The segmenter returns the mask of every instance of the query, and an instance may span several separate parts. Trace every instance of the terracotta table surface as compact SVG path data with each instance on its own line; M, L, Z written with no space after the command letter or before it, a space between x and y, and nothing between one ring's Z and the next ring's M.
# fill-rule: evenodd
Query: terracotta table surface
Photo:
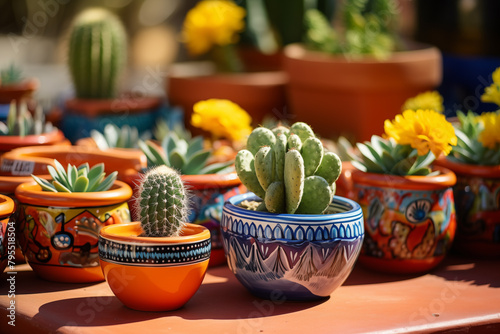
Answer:
M500 260L480 260L451 256L435 270L426 275L396 276L376 273L357 265L346 282L327 299L314 302L288 302L280 300L272 302L254 297L241 285L226 266L210 268L201 287L192 299L181 309L169 312L139 312L127 308L114 296L106 283L82 284L66 284L50 282L37 278L27 264L16 265L15 283L16 327L8 325L8 309L9 303L7 278L14 275L3 273L0 277L0 333L217 333L381 333L415 333L438 332L463 333L500 333Z

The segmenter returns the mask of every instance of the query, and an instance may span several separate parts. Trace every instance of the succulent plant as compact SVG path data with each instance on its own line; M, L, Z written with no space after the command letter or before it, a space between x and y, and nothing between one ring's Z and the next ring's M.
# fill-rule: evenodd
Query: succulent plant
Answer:
M71 28L68 59L69 68L78 98L99 99L111 98L115 96L118 77L125 64L127 47L125 30L118 17L107 10L100 8L89 8L76 17Z
M189 196L178 172L164 165L149 169L143 176L139 184L139 194L136 203L136 210L139 214L144 236L151 237L165 237L178 236L188 218Z
M64 192L68 193L77 192L98 192L108 190L113 184L116 179L117 175L116 171L105 177L104 164L102 163L97 164L90 168L88 163L85 163L77 167L68 163L67 169L64 168L59 161L54 160L55 167L49 165L47 168L52 178L51 182L33 175L32 176L35 181L40 185L43 191L56 192Z
M281 125L271 130L263 127L255 128L247 139L247 148L238 152L235 163L236 171L240 179L249 191L253 192L264 201L260 208L273 213L280 213L321 214L327 209L335 192L335 182L341 173L341 160L334 152L325 152L322 143L315 135L310 126L305 123L299 122L293 124L289 129Z
M10 65L10 66L0 71L0 85L6 86L7 85L11 85L20 82L22 78L22 73L20 69L13 64Z
M233 161L211 164L207 165L208 160L212 151L204 149L203 141L203 137L199 136L193 138L188 141L179 137L173 132L165 136L161 143L161 147L151 141L138 141L139 147L147 157L148 161L148 167L164 165L178 170L181 174L190 175L205 174L224 173L228 167L232 165Z
M26 102L20 102L19 108L14 100L10 105L9 111L7 119L7 123L0 122L0 135L15 136L19 136L23 137L27 135L40 135L40 134L52 132L55 128L50 122L45 122L45 116L40 105L36 107L34 115L29 112Z
M153 133L154 137L161 142L167 135L171 133L175 133L178 137L184 140L189 141L192 137L190 131L186 129L182 123L177 123L172 127L163 119L159 119L156 123Z
M139 133L137 128L132 126L127 125L123 125L121 128L114 124L110 123L105 126L103 133L95 129L91 130L91 136L97 146L101 150L106 150L112 148L138 148ZM141 137L142 139L146 139L150 137L150 133L146 131Z

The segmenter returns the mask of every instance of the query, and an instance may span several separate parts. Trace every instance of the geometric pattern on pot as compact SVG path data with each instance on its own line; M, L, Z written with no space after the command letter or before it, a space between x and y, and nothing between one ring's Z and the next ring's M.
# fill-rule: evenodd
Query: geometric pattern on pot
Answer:
M345 198L335 197L330 206L331 213L322 215L306 215L272 214L247 210L235 205L245 199L253 199L251 193L232 197L225 205L221 224L225 250L228 264L239 281L253 294L263 298L272 298L278 292L281 298L289 300L312 300L327 297L346 280L352 269L361 249L364 233L362 211L358 204Z
M357 195L357 200L364 210L366 232L362 255L386 259L426 259L445 255L450 247L455 231L455 221L456 217L452 187L435 190L408 190L380 187L365 186L361 184L355 184L355 191Z
M100 235L99 238L99 257L103 260L108 262L136 266L144 266L148 267L155 266L174 266L185 265L202 262L210 258L211 246L211 241L207 240L169 245L154 243L154 241L150 243L142 243L119 242L108 239Z

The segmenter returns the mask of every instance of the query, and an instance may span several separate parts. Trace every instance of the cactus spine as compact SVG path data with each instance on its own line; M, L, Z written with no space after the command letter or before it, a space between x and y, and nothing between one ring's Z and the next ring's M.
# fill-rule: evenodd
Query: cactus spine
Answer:
M77 97L89 99L103 99L115 97L118 77L125 64L127 46L125 29L119 19L109 11L99 8L91 8L83 12L74 19L69 42L68 62Z
M254 129L247 142L247 149L239 151L236 160L235 167L239 177L246 187L264 200L265 208L270 212L276 213L321 214L328 208L336 189L335 183L341 172L341 160L335 153L325 152L322 144L308 125L298 121L288 129L281 126L271 130L261 127Z
M143 235L149 237L167 237L178 236L188 218L189 197L178 172L164 165L149 170L143 177L139 185L139 194L136 203L136 212L139 212L141 225L144 232Z

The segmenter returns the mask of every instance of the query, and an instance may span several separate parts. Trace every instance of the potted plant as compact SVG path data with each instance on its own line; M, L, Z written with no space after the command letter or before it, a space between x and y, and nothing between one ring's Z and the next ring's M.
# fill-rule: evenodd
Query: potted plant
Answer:
M53 126L50 122L46 122L44 113L41 106L37 106L33 116L27 107L26 102L22 102L18 104L13 100L10 105L6 123L0 122L0 155L13 149L26 146L50 145L63 143L67 142L62 132Z
M12 64L10 66L0 71L0 104L4 104L8 105L14 100L19 101L30 98L34 91L38 88L39 84L38 80L34 79L23 79L21 71L18 67ZM3 118L7 115L0 115L1 118Z
M358 152L352 156L349 185L348 196L361 204L365 217L365 239L359 260L363 265L376 270L393 273L416 273L429 271L441 262L449 250L455 235L456 225L456 216L452 186L456 183L456 175L448 169L436 166L430 167L436 157L449 154L457 139L453 127L443 115L433 110L413 110L407 109L392 120L386 120L384 124L385 132L384 138L373 135L371 140L356 144Z
M364 233L362 211L358 204L348 199L335 196L335 183L341 171L341 162L336 154L324 151L323 145L306 123L296 122L289 128L280 126L272 130L262 127L255 128L248 138L246 149L240 150L237 155L235 165L238 176L251 193L234 196L225 202L221 226L228 265L239 281L252 293L263 298L272 299L277 290L287 300L314 300L328 297L332 291L343 283L352 269L361 248Z
M442 77L441 53L437 48L425 45L398 42L394 36L395 18L397 17L396 0L376 0L364 1L346 0L340 10L339 21L335 21L332 26L341 28L334 30L328 21L317 11L311 10L306 13L306 29L305 42L300 44L290 44L284 48L283 67L289 78L287 92L292 113L300 120L308 123L323 136L329 138L341 135L360 141L369 140L372 135L383 133L383 120L393 118L399 111L405 100L421 92L433 89L440 83Z
M102 281L104 277L99 266L98 255L98 235L101 228L106 225L130 222L130 214L127 201L132 195L131 187L122 182L116 180L117 172L111 173L105 177L104 164L96 164L91 169L87 162L79 166L68 164L67 170L56 160L55 167L47 166L47 168L53 180L48 181L33 175L35 182L23 183L16 188L15 194L20 203L20 217L18 221L18 236L21 247L27 261L37 276L50 281L79 283Z
M90 132L90 137L82 138L77 141L75 145L80 146L95 147L103 151L110 149L125 149L125 151L132 149L138 150L138 143L139 139L145 140L150 138L151 134L149 131L145 132L140 136L137 127L128 125L126 124L120 127L112 123L105 124L104 131L100 132L99 130L93 129Z
M182 33L182 40L191 56L198 57L208 54L211 61L179 63L173 65L169 70L166 83L167 97L172 105L177 105L183 108L185 115L186 125L193 133L197 134L198 129L189 124L194 104L199 101L213 98L230 100L238 104L250 114L255 125L260 123L265 115L271 113L275 110L281 112L286 105L285 87L287 80L285 73L278 67L266 66L265 70L259 68L249 72L250 66L246 66L243 62L236 44L239 38L239 34L245 29L245 16L251 12L231 1L217 0L215 1L201 1L189 11L185 18ZM261 23L259 28L263 29L266 22L264 14L255 14ZM253 1L251 5L259 6L259 2ZM255 55L247 58L256 59Z
M15 253L13 247L15 247L15 243L12 242L12 238L15 235L9 227L10 218L15 210L15 206L14 202L11 198L4 195L0 195L0 262L0 274L3 273L9 262L14 263L14 259L10 254L14 255Z
M71 27L68 52L68 65L75 90L76 98L66 101L65 114L62 120L62 127L67 137L73 142L80 138L88 137L92 128L102 131L106 123L113 123L119 126L126 124L135 125L141 133L153 127L161 101L159 97L141 96L126 93L118 95L118 88L119 76L123 71L126 64L127 46L127 38L125 30L120 20L113 14L104 8L89 8L80 13L74 20Z
M108 226L101 229L99 239L99 257L103 273L112 291L123 304L132 309L144 311L166 311L180 308L195 294L202 282L207 269L211 250L210 233L204 226L187 223L188 205L188 195L179 174L168 166L159 166L148 171L141 179L136 211L140 213L140 221L128 224Z
M500 116L500 112L487 112L477 115L470 111L466 113L457 110L457 120L454 124L458 140L457 144L446 158L439 159L436 163L455 172L457 176L457 183L454 188L454 193L457 211L457 234L454 249L461 253L470 254L486 257L500 257L500 251ZM482 101L495 103L500 106L500 94L498 88L500 81L500 68L493 73L493 83L487 88L482 96Z

